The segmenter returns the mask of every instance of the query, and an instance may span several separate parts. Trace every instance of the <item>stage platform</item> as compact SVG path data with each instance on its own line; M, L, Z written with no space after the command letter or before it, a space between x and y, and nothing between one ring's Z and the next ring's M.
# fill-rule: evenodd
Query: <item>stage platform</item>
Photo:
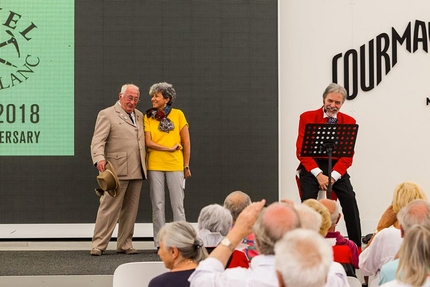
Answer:
M112 240L103 256L90 256L91 242L89 241L0 241L0 286L5 287L58 287L74 287L78 286L83 287L107 287L112 286L112 279L115 269L121 264L129 262L144 261L160 261L152 241L134 241L134 248L138 249L138 254L133 255L119 254L116 253L116 242Z

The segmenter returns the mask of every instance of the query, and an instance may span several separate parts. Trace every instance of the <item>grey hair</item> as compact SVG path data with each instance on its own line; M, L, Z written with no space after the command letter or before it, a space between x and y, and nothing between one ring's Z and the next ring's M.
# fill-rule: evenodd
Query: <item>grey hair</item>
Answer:
M225 198L224 203L224 207L230 211L233 218L233 222L235 222L240 213L249 205L251 204L251 199L248 194L245 193L241 191L237 190L232 192Z
M306 287L321 287L325 286L325 282L331 265L333 261L333 253L332 248L324 238L314 231L300 228L286 233L284 237L275 245L275 270L280 273L285 286Z
M212 232L219 232L221 235L226 236L230 229L232 224L232 217L229 210L218 204L212 204L203 208L200 212L198 219L198 230L206 229Z
M129 83L122 85L120 92L120 95L123 95L128 87L131 87L135 89L140 92L140 91L139 87L133 84Z
M347 92L345 88L340 85L335 83L332 83L328 85L323 94L323 100L325 100L328 94L333 93L341 93L343 98L342 103L344 103L347 97Z
M174 221L176 222L167 223L160 229L159 234L159 240L163 242L164 248L169 249L173 247L177 247L183 258L191 259L197 262L205 259L208 255L207 251L203 246L203 244L200 238L198 238L196 232L194 228L190 223L183 221Z
M338 202L333 200L335 207L333 211L333 213L331 213L331 218L330 216L331 220L332 226L336 224L340 213L339 203Z
M170 106L173 104L176 99L176 92L172 85L168 83L164 82L160 82L152 85L149 90L149 95L152 96L157 93L161 92L162 96L166 99L168 98L170 99L167 105Z
M287 204L275 202L262 210L259 215L253 227L259 253L265 255L273 255L275 251L274 250L275 243L282 238L285 233L296 228L300 227L300 220L298 215L293 207Z
M409 204L402 208L400 210L397 214L397 218L403 230L403 232L407 232L412 226L418 224L430 229L430 204L428 201L421 199L417 199L410 202Z
M307 229L319 232L320 228L322 224L322 218L321 214L316 211L316 210L305 204L301 203L302 204L294 205L294 207L299 216L301 224L301 227Z

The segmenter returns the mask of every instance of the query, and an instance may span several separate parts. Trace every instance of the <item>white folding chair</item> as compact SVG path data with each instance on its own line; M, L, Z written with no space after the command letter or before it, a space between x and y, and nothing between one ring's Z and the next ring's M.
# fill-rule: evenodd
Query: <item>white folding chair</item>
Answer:
M355 277L351 276L347 276L348 283L350 286L351 287L362 287L362 282L361 284L360 280Z
M155 261L153 262L137 262L125 263L120 265L115 269L113 277L113 287L138 287L147 286L151 279L161 274L170 271L164 265L164 263L160 261Z

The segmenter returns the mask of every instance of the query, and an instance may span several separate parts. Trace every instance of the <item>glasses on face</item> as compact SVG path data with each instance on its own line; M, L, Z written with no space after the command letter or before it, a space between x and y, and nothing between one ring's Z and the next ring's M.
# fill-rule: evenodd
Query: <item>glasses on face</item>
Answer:
M135 97L137 98L135 98L131 96L124 96L125 99L130 102L132 101L136 103L140 102L139 101L139 98Z

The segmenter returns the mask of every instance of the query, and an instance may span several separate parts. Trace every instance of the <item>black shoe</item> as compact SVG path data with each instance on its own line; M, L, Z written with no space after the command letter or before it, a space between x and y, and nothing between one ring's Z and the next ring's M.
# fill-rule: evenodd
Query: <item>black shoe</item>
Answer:
M362 243L365 244L366 244L370 241L374 234L373 233L369 233L371 234L368 234L362 238Z

